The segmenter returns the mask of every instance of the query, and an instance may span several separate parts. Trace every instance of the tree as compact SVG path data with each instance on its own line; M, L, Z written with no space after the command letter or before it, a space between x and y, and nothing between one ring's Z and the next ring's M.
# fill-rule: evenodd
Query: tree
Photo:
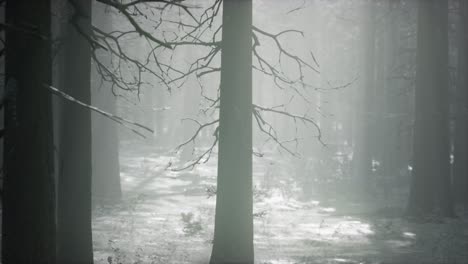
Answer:
M6 4L6 43L5 72L6 76L5 127L4 184L2 222L2 263L55 263L55 187L53 175L53 160L52 115L50 94L45 86L51 85L51 51L50 32L51 4L49 0L30 1L26 0L8 0Z
M94 199L98 202L113 203L120 201L122 195L121 188L119 158L119 140L116 122L97 114L92 114L92 189ZM116 113L116 100L109 82L103 80L97 71L92 71L92 101L95 106L107 112L114 114ZM112 31L112 17L110 12L106 12L106 6L96 2L93 6L93 24L104 32L108 32ZM105 52L101 51L95 56L99 56L99 60L109 68L111 57Z
M458 56L456 94L456 116L454 146L453 182L454 190L456 201L466 205L468 205L468 197L467 193L468 187L468 142L467 138L468 128L468 124L466 120L466 110L468 106L468 94L467 87L468 81L466 75L466 71L468 68L468 54L467 50L468 40L467 28L468 18L468 3L465 1L459 1L460 9L460 21L458 24L458 37L457 42Z
M437 210L444 216L454 216L454 213L450 189L448 105L448 2L437 0L420 0L418 10L417 63L415 100L415 115L413 137L413 171L410 194L407 211L409 215L417 216L430 214Z
M58 246L57 257L59 263L93 263L93 255L91 221L91 125L91 114L89 110L67 101L62 108L60 156L58 161L61 163L58 181L57 224L57 242ZM64 92L85 103L90 105L91 98L90 81L91 49L85 36L91 32L91 0L85 1L69 1L73 9L69 27L64 40L64 54L65 58L64 73Z
M372 123L373 119L371 115L372 109L372 103L375 93L375 5L374 1L363 1L363 8L362 33L362 76L362 89L358 94L358 98L363 101L358 103L356 122L353 133L355 135L353 155L353 175L356 180L360 194L364 194L367 190L367 186L372 167L372 156L371 145L373 133Z
M398 63L398 50L400 45L397 15L400 0L388 0L385 4L385 9L383 10L386 14L383 20L383 24L382 35L379 40L379 46L381 51L379 62L379 79L380 95L378 98L378 104L380 112L380 116L377 127L378 133L377 143L379 147L379 158L380 164L379 169L384 181L383 190L385 194L385 198L388 198L389 190L392 179L395 180L399 173L400 165L398 161L399 133L399 122L401 122L402 111L400 95L401 91L400 79L393 76Z
M252 33L252 0L224 0L223 5L223 23L221 64L220 105L219 141L218 169L215 226L213 247L210 264L228 263L241 263L246 264L254 262L253 235L252 162Z
M321 134L317 124L310 118L309 114L296 114L287 111L287 106L301 100L310 103L310 98L301 91L316 88L306 81L305 75L309 70L315 73L320 72L304 59L285 49L280 38L287 34L297 34L303 36L301 31L293 29L284 30L277 33L270 33L252 25L252 0L217 0L203 11L200 20L194 25L184 22L178 23L179 38L168 44L173 45L174 50L181 46L205 47L208 52L190 62L187 70L172 71L174 75L166 83L182 86L190 76L196 75L201 86L201 97L208 104L199 111L214 117L219 109L219 118L211 121L201 122L194 120L198 127L191 137L176 147L177 150L194 143L199 135L210 128L215 127L213 135L214 139L208 148L198 154L190 161L171 170L183 170L192 168L208 160L219 141L218 156L218 172L216 198L215 227L211 263L254 263L253 238L252 155L252 120L256 123L261 134L276 143L280 149L297 156L293 147L299 140L283 140L271 120L264 115L281 116L288 118L294 123L312 127L317 130L317 138L321 141ZM290 100L280 105L270 106L252 104L252 69L273 79L275 87L282 91L288 89L297 96L298 100ZM202 77L221 72L219 91L214 98L206 93ZM262 54L260 47L265 39L271 41L278 52L278 64ZM215 18L221 8L223 4L222 23L218 26ZM290 75L282 70L287 66L298 71ZM221 54L221 65L216 65L218 54ZM262 152L254 152L258 156L264 156ZM310 55L318 68L314 55ZM204 32L212 32L208 37ZM220 41L218 33L222 34Z
M92 13L92 0L85 1L69 1L73 9L68 34L65 39L65 53L66 63L64 73L66 82L64 91L53 91L68 100L63 109L63 113L61 141L60 174L58 182L58 260L62 263L92 263L93 259L91 222L92 165L91 128L91 114L89 110L93 110L123 125L124 123L137 126L151 132L152 130L140 124L123 119L90 106L91 97L90 80L92 58L97 71L105 82L111 82L113 87L125 90L138 91L140 87L142 72L148 72L157 78L158 74L148 68L147 64L130 55L127 50L123 49L120 40L120 31L107 32L97 27L92 27L91 21ZM160 1L133 2L128 5L113 1L99 0L98 1L118 11L132 27L135 31L129 30L125 34L138 34L164 47L171 48L165 42L161 41L142 28L140 23L129 13L129 9L135 9L140 4L149 5L153 2L160 5ZM116 57L119 61L116 66L108 62ZM125 74L136 68L135 75ZM121 67L129 66L123 75ZM106 51L106 55L98 54L101 49ZM119 179L118 169L113 179ZM161 10L160 6L155 6L153 10ZM169 4L181 6L178 2ZM131 128L133 132L140 133ZM136 82L134 76L138 76Z
M464 33L463 37L465 45L463 46L465 50L465 55L464 53L463 57L465 61L465 72L468 68L468 52L466 48L468 44L468 3L465 1L461 1L462 5L462 9L463 21L464 29L463 33ZM468 168L467 170L464 174L465 180L464 184L465 188L464 193L465 191L464 203L466 208L467 206L468 208ZM465 80L464 86L466 90L467 88L468 90L468 80ZM466 92L465 97L468 106L468 92ZM466 140L466 142L464 146L467 148L467 153L468 151L468 140ZM468 130L468 124L466 127L467 127ZM465 110L466 112L466 107Z

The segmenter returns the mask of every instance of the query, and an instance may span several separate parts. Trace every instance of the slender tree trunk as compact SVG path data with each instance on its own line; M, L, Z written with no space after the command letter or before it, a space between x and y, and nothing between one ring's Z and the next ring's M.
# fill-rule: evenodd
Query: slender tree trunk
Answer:
M61 169L58 181L58 213L57 217L58 223L58 263L93 263L93 257L91 222L91 115L89 111L75 104L68 102L63 105L63 113L61 141ZM65 39L65 63L64 67L65 75L64 91L81 101L89 104L91 100L90 89L90 70L91 60L89 43L72 24ZM84 1L71 1L74 14L73 18L80 30L85 34L89 34L91 30L91 0Z
M184 96L183 118L194 118L197 116L199 109L199 103L200 91L194 88L197 86L189 86L184 92L183 98ZM184 141L191 137L195 132L198 126L193 122L189 120L186 120L182 122L183 128L183 136L180 140ZM180 162L184 163L190 161L193 157L193 153L195 150L195 145L193 141L184 147L181 152L180 157Z
M439 209L444 216L454 216L450 187L449 146L448 104L448 2L437 0L419 0L418 27L417 68L415 100L415 116L413 138L413 175L408 206L408 214L417 216L431 214L435 209Z
M122 196L120 176L119 151L119 139L117 127L115 123L107 118L93 113L92 118L92 187L93 199L98 203L116 203L120 201ZM95 81L93 87L93 104L107 112L112 113L116 113L116 97L111 93L111 88L108 84L99 85L100 81ZM95 80L100 78L96 72L92 72Z
M156 111L155 116L155 132L154 136L155 138L155 142L158 147L160 147L165 140L163 139L167 138L164 128L166 122L165 121L165 115L167 111L168 110L163 110L161 109L165 107L166 102L165 97L166 90L162 89L156 89L155 94L156 107L160 109Z
M363 2L364 18L362 23L363 59L362 76L363 84L362 91L358 93L359 98L362 98L358 105L357 116L357 124L354 134L357 138L354 140L353 169L353 174L358 184L358 189L361 195L367 191L367 186L369 178L371 174L372 164L371 147L369 143L372 142L372 119L371 115L372 107L372 100L374 99L375 71L374 67L375 65L375 17L375 10L373 1L365 1Z
M107 118L93 113L92 118L92 156L92 190L94 202L101 203L112 204L120 201L122 196L120 176L119 151L119 139L117 127L115 123ZM116 113L116 97L112 94L110 85L104 84L100 88L97 80L93 86L93 104L107 112L112 113ZM97 73L93 72L96 80L100 78Z
M386 148L385 144L391 130L386 127L389 123L385 120L387 116L386 99L389 93L389 88L386 82L386 72L388 65L388 59L386 55L387 51L390 46L386 34L389 31L385 30L389 23L389 16L390 12L387 3L383 3L384 5L376 12L382 21L380 25L376 26L375 52L376 50L375 56L375 78L373 92L374 90L373 107L373 118L372 141L370 144L372 148L372 158L380 163L376 166L374 176L377 181L383 181L383 176L384 158L385 154L389 152ZM379 192L382 189L377 188Z
M154 92L157 87L142 86L140 89L140 98L139 105L141 110L139 112L140 119L140 123L154 130L155 123L154 125L154 112L153 108L155 107L154 100ZM147 143L152 145L154 142L154 137L149 137L144 140L148 142ZM141 45L141 50L145 50L144 44L143 40L138 44Z
M120 177L119 152L119 141L117 125L112 120L97 114L92 114L92 153L93 157L92 170L92 177L93 197L96 202L113 203L119 202L122 195ZM92 101L94 105L110 113L116 113L116 98L112 92L110 84L102 81L101 77L96 70L92 69ZM102 30L108 32L112 31L112 19L111 13L106 13L104 4L95 3L93 7L93 24ZM104 51L99 55L99 60L106 65L110 65L110 55Z
M464 67L465 72L464 73L466 78L466 71L468 71L468 2L466 1L461 1L462 5L462 15L463 15L462 19L464 27L463 30L464 34L463 37L465 45L463 47L465 50L463 57L465 61L465 69ZM465 192L464 202L465 208L468 208L468 168L464 175L465 177L465 189L464 194ZM468 116L468 92L466 92L465 96L466 104L464 109L465 117ZM465 89L468 89L468 79L465 79ZM468 152L468 140L466 140L465 146L467 149L467 154ZM466 127L468 131L468 123ZM468 153L466 156L468 160Z
M51 50L50 32L51 4L49 0L7 0L6 5L6 24L12 26L6 32L6 88L7 98L5 108L5 127L4 184L2 226L2 262L6 264L13 263L49 264L55 262L55 191L53 173L53 134L52 115L50 94L44 85L51 85Z
M251 37L252 17L252 0L224 0L223 5L223 20L220 97L219 153L214 241L210 264L230 263L249 264L254 264L253 231L252 167L252 55L251 51L252 43Z
M399 113L398 101L400 92L397 79L392 78L393 71L397 64L399 41L398 29L397 25L396 12L399 5L399 0L388 0L388 18L385 23L383 42L384 47L383 54L384 71L383 75L384 97L382 101L383 111L383 116L381 125L382 129L382 135L381 139L383 148L381 151L382 155L382 174L385 179L385 190L388 191L390 181L395 179L399 173L399 165L397 161L398 156L399 132Z

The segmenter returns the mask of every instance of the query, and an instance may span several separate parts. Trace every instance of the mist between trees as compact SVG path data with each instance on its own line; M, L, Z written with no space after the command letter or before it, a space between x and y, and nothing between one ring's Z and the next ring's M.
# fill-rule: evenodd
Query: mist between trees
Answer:
M1 263L110 263L199 263L222 264L357 263L468 263L468 139L468 79L468 2L461 0L71 0L0 0L0 42L2 166L1 183L2 216Z

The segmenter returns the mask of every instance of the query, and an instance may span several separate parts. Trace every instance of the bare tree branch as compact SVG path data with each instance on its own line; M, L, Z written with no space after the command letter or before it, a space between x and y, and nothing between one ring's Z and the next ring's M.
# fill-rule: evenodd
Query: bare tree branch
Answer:
M135 133L144 138L147 138L142 133L128 126L126 124L138 127L147 131L154 134L154 131L148 127L138 123L118 116L104 111L94 106L85 103L50 85L44 84L45 87L52 92L62 98L70 102L72 102L80 106L90 110L108 118L118 123L131 130Z

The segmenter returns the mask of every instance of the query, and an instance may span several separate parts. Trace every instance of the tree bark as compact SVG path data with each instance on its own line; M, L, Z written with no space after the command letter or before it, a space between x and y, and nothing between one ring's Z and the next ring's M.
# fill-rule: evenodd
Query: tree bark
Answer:
M45 86L51 84L51 46L50 35L51 4L49 0L8 0L6 4L6 22L10 27L6 32L6 59L5 63L6 83L5 123L6 133L5 137L3 210L2 215L2 262L7 264L12 263L50 264L55 262L55 192L53 170L53 149L51 96Z
M453 178L453 183L456 201L462 204L468 205L468 196L467 192L468 188L468 183L467 179L468 171L468 142L467 138L468 128L467 119L468 115L467 111L468 107L468 92L467 87L468 81L466 76L466 72L468 68L468 54L467 50L468 40L468 27L466 23L468 23L468 3L463 0L459 0L461 17L458 26L459 31L458 40L458 54L457 77L456 108L456 121L455 128L454 151Z
M61 165L58 182L58 211L57 218L58 222L57 239L58 245L57 258L59 263L93 263L93 257L91 221L91 114L88 110L70 102L66 102L63 106L60 161ZM91 34L91 0L85 1L71 1L73 15L69 27L68 34L65 39L64 91L82 102L89 104L91 100L90 81L91 51L89 44L82 34ZM76 26L71 25L76 22Z
M448 2L437 0L420 0L418 9L417 66L415 100L415 114L413 138L413 171L410 194L408 205L408 214L415 216L428 215L438 209L443 216L453 216L454 213L450 188L449 141L448 102Z
M464 33L463 37L465 45L463 46L465 50L463 57L465 61L465 71L467 71L468 69L468 14L468 3L465 1L461 1L462 3L462 13L463 17ZM464 174L465 178L465 189L464 194L465 192L464 202L465 208L468 208L468 168L467 170ZM466 104L464 109L465 117L468 115L468 90L465 95ZM464 85L465 89L468 89L468 80L466 79ZM467 149L467 154L468 152L468 140L466 140L465 146ZM466 127L468 131L468 124L466 124ZM468 160L468 153L466 156ZM465 72L461 74L465 74L467 73Z
M225 263L254 264L253 233L252 167L252 55L251 51L252 45L252 0L224 0L223 5L223 22L221 68L219 144L217 190L214 241L210 263L215 264Z

